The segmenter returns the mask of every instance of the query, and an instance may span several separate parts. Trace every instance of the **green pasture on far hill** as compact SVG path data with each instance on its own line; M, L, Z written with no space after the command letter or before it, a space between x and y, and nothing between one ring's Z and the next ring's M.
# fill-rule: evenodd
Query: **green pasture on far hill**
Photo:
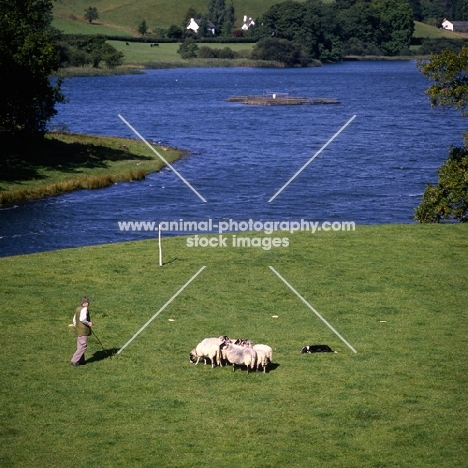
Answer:
M415 29L412 37L421 38L438 39L443 38L460 39L467 38L467 34L454 32L435 27L424 23L415 21Z
M54 18L52 25L64 34L77 34L94 35L99 34L117 36L129 36L133 34L132 30L128 28L120 27L113 25L104 24L100 21L92 24L83 20L75 20L71 19L67 20L58 18Z
M232 247L232 234L225 234L227 247L209 248L187 247L187 237L163 238L163 267L159 267L157 239L12 257L0 258L3 344L1 356L2 386L0 401L0 466L5 467L233 467L453 468L466 466L468 455L467 405L468 225L385 225L361 226L350 232L287 233L237 233L237 237L262 238L288 238L289 247ZM267 374L189 364L189 352L203 338L225 334L271 345L274 363ZM103 351L94 337L90 338L86 366L75 368L68 363L77 343L70 321L83 295L90 296L93 328L107 351ZM271 266L357 350L354 354L276 274ZM302 345L327 344L338 353L300 354ZM163 306L167 307L119 354L109 358L135 335Z
M143 43L119 41L112 40L107 42L120 51L124 53L124 64L147 64L153 62L171 63L175 62L179 63L184 62L190 63L191 61L183 60L178 52L181 43L161 43L156 47L152 47L150 43ZM254 45L251 43L226 43L222 44L214 43L198 43L199 47L209 47L219 49L227 47L236 52L243 50L251 51Z
M124 2L117 0L100 0L92 4L98 9L99 19L95 23L101 23L110 29L123 28L129 32L136 34L140 23L145 20L150 30L161 28L166 29L172 25L183 26L183 21L190 7L201 13L207 13L209 0L128 0ZM67 33L67 28L77 28L80 23L85 23L84 16L85 9L91 5L88 0L61 0L54 3L53 13L55 20L60 20ZM241 27L244 14L255 19L267 11L270 7L279 2L276 0L233 0L237 19L236 27ZM68 27L63 23L69 23Z

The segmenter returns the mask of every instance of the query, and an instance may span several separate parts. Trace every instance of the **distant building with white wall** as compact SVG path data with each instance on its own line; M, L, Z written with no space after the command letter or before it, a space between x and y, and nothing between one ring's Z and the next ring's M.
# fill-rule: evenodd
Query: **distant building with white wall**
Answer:
M442 28L453 32L468 32L468 21L450 21L446 19L442 22Z
M188 24L186 29L192 31L197 34L201 23L200 19L191 18L189 24ZM208 21L207 24L207 30L213 34L214 36L216 32L216 28L214 24L210 21Z
M242 30L247 31L251 26L255 26L255 21L251 18L246 15L244 15L243 20L243 24L241 28Z

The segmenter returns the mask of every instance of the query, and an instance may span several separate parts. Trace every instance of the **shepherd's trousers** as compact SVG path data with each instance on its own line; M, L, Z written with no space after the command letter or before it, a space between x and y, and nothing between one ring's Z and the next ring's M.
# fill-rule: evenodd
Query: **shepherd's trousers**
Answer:
M87 346L88 336L81 336L77 337L77 349L72 358L71 359L71 364L76 365L81 365L85 364L85 358L84 354L87 348Z

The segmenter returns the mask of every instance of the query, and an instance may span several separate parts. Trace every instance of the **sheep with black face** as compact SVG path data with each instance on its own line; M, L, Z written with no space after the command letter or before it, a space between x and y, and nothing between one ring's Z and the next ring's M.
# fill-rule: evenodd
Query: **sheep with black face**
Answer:
M247 366L247 371L249 374L249 369L255 369L257 362L257 353L253 348L249 347L244 347L236 345L232 343L223 342L220 347L221 351L222 358L226 360L233 365L233 372L236 366Z

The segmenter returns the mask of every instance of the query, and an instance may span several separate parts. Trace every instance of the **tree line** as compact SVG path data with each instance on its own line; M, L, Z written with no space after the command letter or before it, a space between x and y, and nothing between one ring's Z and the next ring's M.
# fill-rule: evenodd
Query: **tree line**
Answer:
M464 21L468 20L468 0L409 0L409 2L413 12L413 17L415 21L421 21L439 28L444 18L454 21Z
M59 54L58 59L61 68L74 67L90 66L97 68L103 63L110 68L115 68L123 63L124 54L118 51L111 45L106 42L107 38L103 35L67 35L59 34L55 44Z
M307 0L303 2L290 0L274 5L258 20L250 32L256 43L251 58L263 60L280 61L286 66L306 66L316 60L334 62L341 60L344 55L382 55L387 56L410 55L409 47L414 28L411 9L407 0L338 0L333 3L324 3L320 0ZM196 57L195 48L188 40L186 45L181 46L180 53L185 58Z
M375 54L394 56L399 55L408 55L410 42L414 29L411 8L406 0L338 0L333 3L324 3L320 0L308 0L300 2L290 0L273 6L261 17L255 32L257 39L270 38L282 39L301 45L311 58L329 61L340 60L345 50L350 47L366 49Z

